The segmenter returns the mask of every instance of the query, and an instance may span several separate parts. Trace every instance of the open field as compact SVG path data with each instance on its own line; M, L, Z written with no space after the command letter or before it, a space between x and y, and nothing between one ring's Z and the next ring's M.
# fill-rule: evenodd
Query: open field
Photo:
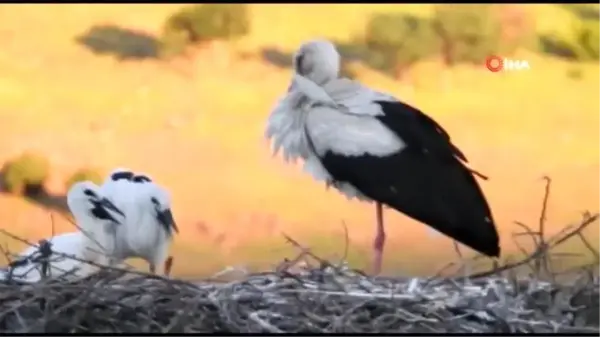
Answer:
M287 167L271 155L262 134L265 119L278 96L287 88L290 72L263 61L259 49L270 45L289 52L303 39L323 35L344 41L359 33L368 11L408 11L427 16L431 5L292 5L253 6L253 34L236 45L244 56L236 56L224 67L212 51L200 51L195 57L180 64L165 64L155 60L119 61L112 55L95 55L77 40L93 26L110 24L157 34L165 17L180 5L0 5L0 162L29 148L47 154L53 167L49 191L64 194L64 180L78 167L91 166L106 170L119 166L145 171L171 189L181 233L174 248L176 273L188 275L211 272L227 264L242 264L257 267L269 267L290 252L278 233L282 231L316 247L323 255L341 255L343 249L342 220L350 230L351 260L359 269L368 261L374 228L373 207L349 201L311 181L298 167ZM570 221L578 219L581 210L598 210L599 160L599 68L597 64L574 64L524 51L519 57L529 60L531 71L496 75L477 67L459 66L440 75L441 67L434 59L417 66L410 76L414 83L398 83L359 64L355 66L359 79L371 86L392 93L422 108L445 126L476 169L490 176L490 181L482 183L501 229L506 250L514 248L507 235L514 230L513 220L536 224L544 186L540 176L549 175L554 180L549 213L549 232L555 232ZM388 248L385 264L388 272L428 273L447 262L453 250L451 240L430 235L426 227L387 211ZM0 213L3 227L32 239L46 236L51 232L48 212L33 203L0 194ZM534 5L539 32L569 29L569 12L554 5ZM598 243L598 226L587 232L591 242ZM56 217L58 231L70 230L68 224ZM567 76L575 69L583 75L579 80Z

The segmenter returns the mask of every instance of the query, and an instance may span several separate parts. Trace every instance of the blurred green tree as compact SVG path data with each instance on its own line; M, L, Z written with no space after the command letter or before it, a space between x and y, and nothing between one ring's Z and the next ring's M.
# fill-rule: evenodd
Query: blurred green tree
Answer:
M164 57L174 56L183 53L189 45L197 44L203 42L215 40L230 40L241 37L249 33L250 25L249 8L247 4L199 4L182 8L170 16L164 24L160 40L160 55Z
M49 161L43 156L34 152L25 152L19 156L5 163L2 168L2 173L4 189L8 192L13 194L20 195L35 196L44 191L44 184L49 175L50 167Z
M498 20L500 27L499 53L507 56L512 54L519 49L522 48L533 50L538 50L538 37L536 32L535 17L531 11L531 7L525 6L522 4L497 4L492 8L494 20Z
M66 189L69 190L73 184L83 181L91 181L97 184L102 183L103 175L97 170L90 168L82 168L73 173L67 180L65 184Z
M497 53L501 50L501 41L502 33L501 24L499 18L494 11L494 5L490 4L444 4L435 6L434 15L434 28L441 41L441 52L445 63L450 66L461 62L470 63L483 63L488 56Z
M560 33L546 34L541 37L542 51L546 53L563 57L569 59L580 61L596 61L600 60L600 9L594 5L562 5L570 10L573 15L570 31Z
M576 30L577 41L578 49L578 59L584 61L595 60L599 60L599 49L600 37L599 30L600 26L598 20L582 20L581 24Z
M430 21L409 15L393 14L376 14L371 17L368 22L365 31L365 43L369 50L366 54L367 62L376 68L392 74L398 79L402 78L405 73L414 63L435 53L438 48L438 40L435 35Z

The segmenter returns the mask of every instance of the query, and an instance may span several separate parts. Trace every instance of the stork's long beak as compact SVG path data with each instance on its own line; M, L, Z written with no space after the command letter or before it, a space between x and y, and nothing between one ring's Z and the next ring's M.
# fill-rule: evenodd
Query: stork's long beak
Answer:
M126 218L125 214L109 200L106 198L102 198L101 203L102 207L103 207L107 210L113 211ZM107 212L109 217L111 218L111 221L115 222L116 224L120 224L122 223L110 215L110 212Z
M165 229L166 229L169 233L171 228L177 233L178 233L178 229L172 213L171 209L165 209L167 210L158 211L157 218L159 222L163 225Z

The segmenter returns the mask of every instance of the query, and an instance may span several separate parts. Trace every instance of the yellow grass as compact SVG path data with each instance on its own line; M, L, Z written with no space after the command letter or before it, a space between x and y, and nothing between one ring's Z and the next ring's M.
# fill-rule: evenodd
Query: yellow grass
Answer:
M208 51L200 52L194 59L176 66L152 60L120 62L110 55L96 55L74 40L94 25L112 24L153 33L158 32L165 17L180 5L0 5L0 120L9 122L0 123L0 162L26 149L36 149L47 154L54 168L48 187L55 193L64 193L64 180L82 165L110 169L120 165L147 172L171 189L181 232L174 249L176 273L188 275L213 271L226 264L244 264L257 268L271 265L290 252L278 235L283 231L312 243L328 256L341 255L343 219L350 230L352 262L359 267L367 263L373 231L372 207L349 201L313 182L296 167L288 167L271 157L262 135L265 119L276 98L287 88L290 72L265 63L258 55L260 47L271 46L290 51L302 40L320 35L345 41L359 34L368 13L388 11L410 12L425 16L431 14L431 5L253 5L252 34L237 46L251 55L245 58L235 58L229 66L221 66ZM530 223L536 222L542 190L541 175L548 174L555 179L551 201L550 230L554 232L585 209L598 209L598 116L599 68L597 64L575 64L526 52L518 56L530 61L531 71L507 74L491 74L481 67L463 66L444 72L436 60L421 63L409 74L413 82L398 83L361 65L355 65L360 79L375 88L384 90L415 104L440 121L470 158L472 165L492 178L483 184L496 215L507 251L513 247L506 235L514 230L511 223L517 219ZM430 238L425 227L389 211L386 215L388 223L388 252L386 258L387 271L427 272L446 262L452 254L452 243L444 238ZM0 195L0 212L4 226L34 239L49 235L47 213L26 202ZM563 31L569 28L571 13L553 5L529 5L536 14L538 32ZM584 75L579 80L569 78L566 73L576 68ZM597 242L597 228L593 229L590 240ZM71 229L64 223L62 231Z

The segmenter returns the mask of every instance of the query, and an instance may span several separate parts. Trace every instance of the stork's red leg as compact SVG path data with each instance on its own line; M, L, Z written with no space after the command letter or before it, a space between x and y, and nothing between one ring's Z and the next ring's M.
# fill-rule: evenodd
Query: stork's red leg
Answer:
M165 264L165 276L170 276L170 274L173 262L173 258L174 257L170 256L166 259Z
M376 202L376 235L374 241L373 273L376 275L381 272L382 264L383 250L385 242L385 232L383 220L383 208L382 203Z

